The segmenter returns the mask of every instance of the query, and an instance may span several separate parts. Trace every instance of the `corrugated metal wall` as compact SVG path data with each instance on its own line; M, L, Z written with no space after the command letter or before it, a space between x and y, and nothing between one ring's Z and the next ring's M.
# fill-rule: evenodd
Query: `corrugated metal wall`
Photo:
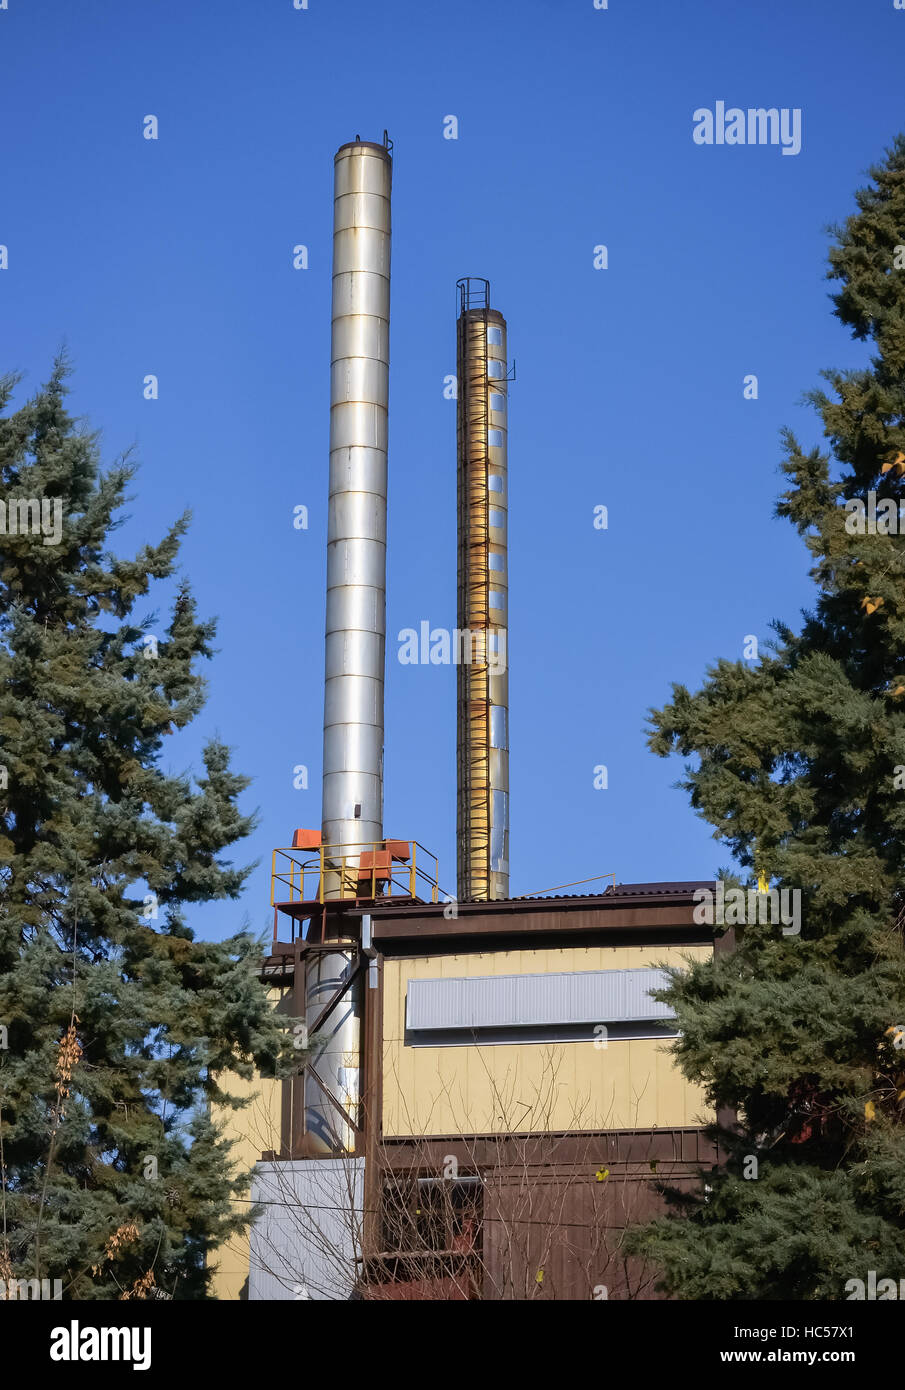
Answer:
M361 1252L361 1231L363 1207L364 1159L350 1157L334 1159L323 1158L259 1164L252 1183L251 1201L262 1204L262 1212L251 1231L249 1300L348 1300L354 1288L357 1268L354 1260Z
M667 1006L652 999L649 991L662 988L668 981L664 971L642 968L581 972L424 979L413 979L408 982L406 1023L409 1030L532 1026L670 1019L673 1015Z

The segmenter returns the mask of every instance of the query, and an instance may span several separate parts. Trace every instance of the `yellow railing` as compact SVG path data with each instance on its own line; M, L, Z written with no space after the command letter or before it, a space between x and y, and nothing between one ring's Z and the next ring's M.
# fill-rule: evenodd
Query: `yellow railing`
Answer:
M384 841L361 844L325 845L316 850L304 850L291 847L274 849L272 854L271 905L348 899L409 898L436 903L442 900L438 883L438 859L417 841L395 842L405 844L409 853L405 859L388 851Z

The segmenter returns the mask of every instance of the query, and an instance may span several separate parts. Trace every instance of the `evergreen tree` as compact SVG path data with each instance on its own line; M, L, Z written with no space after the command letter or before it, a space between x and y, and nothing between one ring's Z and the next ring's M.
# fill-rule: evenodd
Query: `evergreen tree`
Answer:
M244 931L219 944L196 941L184 918L187 905L238 895L247 873L222 855L253 827L235 803L248 781L230 770L228 749L214 740L204 749L204 776L168 775L160 766L165 737L185 727L201 710L205 692L196 661L210 656L215 624L198 621L188 586L180 587L165 629L133 614L154 581L173 575L185 516L161 540L127 561L104 550L134 469L124 464L101 474L97 438L77 427L64 408L68 367L61 358L45 387L20 409L6 413L17 378L0 380L0 489L7 534L0 533L0 1175L0 1278L61 1278L64 1298L144 1297L155 1287L181 1298L205 1296L205 1255L239 1226L228 1202L239 1186L207 1109L224 1068L251 1076L253 1063L272 1072L283 1052L282 1032L254 970L260 946Z
M652 714L651 748L691 756L684 782L692 804L750 877L801 893L801 934L783 934L780 924L745 921L736 950L675 973L660 997L673 1003L682 1035L674 1049L685 1076L703 1085L713 1106L735 1108L739 1121L718 1132L727 1159L693 1194L670 1193L673 1211L633 1233L632 1247L660 1264L664 1289L683 1299L845 1299L848 1280L905 1276L905 729L905 544L898 528L898 504L905 499L905 139L900 137L857 196L857 210L834 234L828 277L842 284L833 298L836 316L873 349L866 368L823 373L830 389L810 393L830 449L806 451L785 431L783 469L789 481L776 513L791 520L810 548L817 596L798 633L780 623L760 664L720 660L696 694L674 685L671 703ZM896 521L874 534L859 514L869 510L869 492L888 499Z

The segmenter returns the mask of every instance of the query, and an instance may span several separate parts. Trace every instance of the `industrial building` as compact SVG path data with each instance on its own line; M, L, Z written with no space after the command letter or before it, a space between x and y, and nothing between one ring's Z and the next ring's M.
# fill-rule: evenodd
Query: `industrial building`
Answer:
M622 1255L623 1230L658 1208L660 1180L682 1189L719 1158L701 1127L711 1119L703 1094L681 1076L665 1046L676 1030L667 1008L650 997L672 967L732 945L693 918L696 883L616 884L583 896L509 896L508 411L509 364L506 320L491 304L489 282L468 277L457 283L458 626L457 633L457 895L442 894L436 861L415 838L388 838L382 821L392 153L387 136L381 145L356 139L335 156L333 291L322 826L296 830L273 856L274 941L261 969L277 1008L295 1021L303 1063L289 1080L247 1083L249 1105L223 1120L260 1212L248 1238L218 1252L214 1291L221 1298L288 1299L655 1298L655 1273Z

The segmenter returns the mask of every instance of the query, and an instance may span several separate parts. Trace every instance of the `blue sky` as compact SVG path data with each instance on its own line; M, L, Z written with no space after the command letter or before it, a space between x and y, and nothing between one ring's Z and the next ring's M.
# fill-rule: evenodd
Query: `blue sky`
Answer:
M333 151L353 137L395 140L385 829L421 841L439 855L444 887L455 886L455 676L452 668L399 665L394 634L406 626L455 626L455 405L443 398L443 378L455 369L455 279L466 274L489 277L518 369L510 395L511 892L520 894L614 870L621 881L706 877L729 858L674 786L682 763L657 759L645 748L645 710L667 700L671 680L697 685L716 656L740 657L747 634L766 639L774 616L796 623L810 595L806 552L789 525L772 519L783 424L815 443L819 422L800 400L825 365L858 366L865 354L831 315L825 278L826 225L847 216L866 169L905 124L901 95L905 16L890 0L762 0L756 5L628 0L461 0L453 6L406 0L313 0L301 11L288 0L160 0L152 6L12 0L0 14L4 138L0 242L9 247L9 268L0 274L0 366L23 370L33 389L64 341L77 365L70 407L101 430L105 462L132 446L141 467L117 549L132 552L188 507L195 516L182 556L203 614L220 616L206 713L165 752L172 770L197 764L202 741L216 731L254 780L244 806L260 808L261 826L238 857L262 859L241 901L195 909L190 922L202 936L222 936L241 922L267 928L270 849L320 818ZM694 110L726 105L801 108L802 152L786 157L777 146L698 146L692 139ZM309 247L309 269L292 269L292 246ZM158 116L159 140L142 138L145 115ZM295 765L309 767L309 790L293 789ZM143 399L143 379L159 376L159 400ZM309 530L292 528L296 505L309 507ZM747 373L758 375L759 399L742 398ZM594 766L608 766L608 790L594 791ZM608 269L594 270L594 246L608 246ZM443 139L445 116L458 117L458 140ZM609 508L608 530L592 526L597 504Z

